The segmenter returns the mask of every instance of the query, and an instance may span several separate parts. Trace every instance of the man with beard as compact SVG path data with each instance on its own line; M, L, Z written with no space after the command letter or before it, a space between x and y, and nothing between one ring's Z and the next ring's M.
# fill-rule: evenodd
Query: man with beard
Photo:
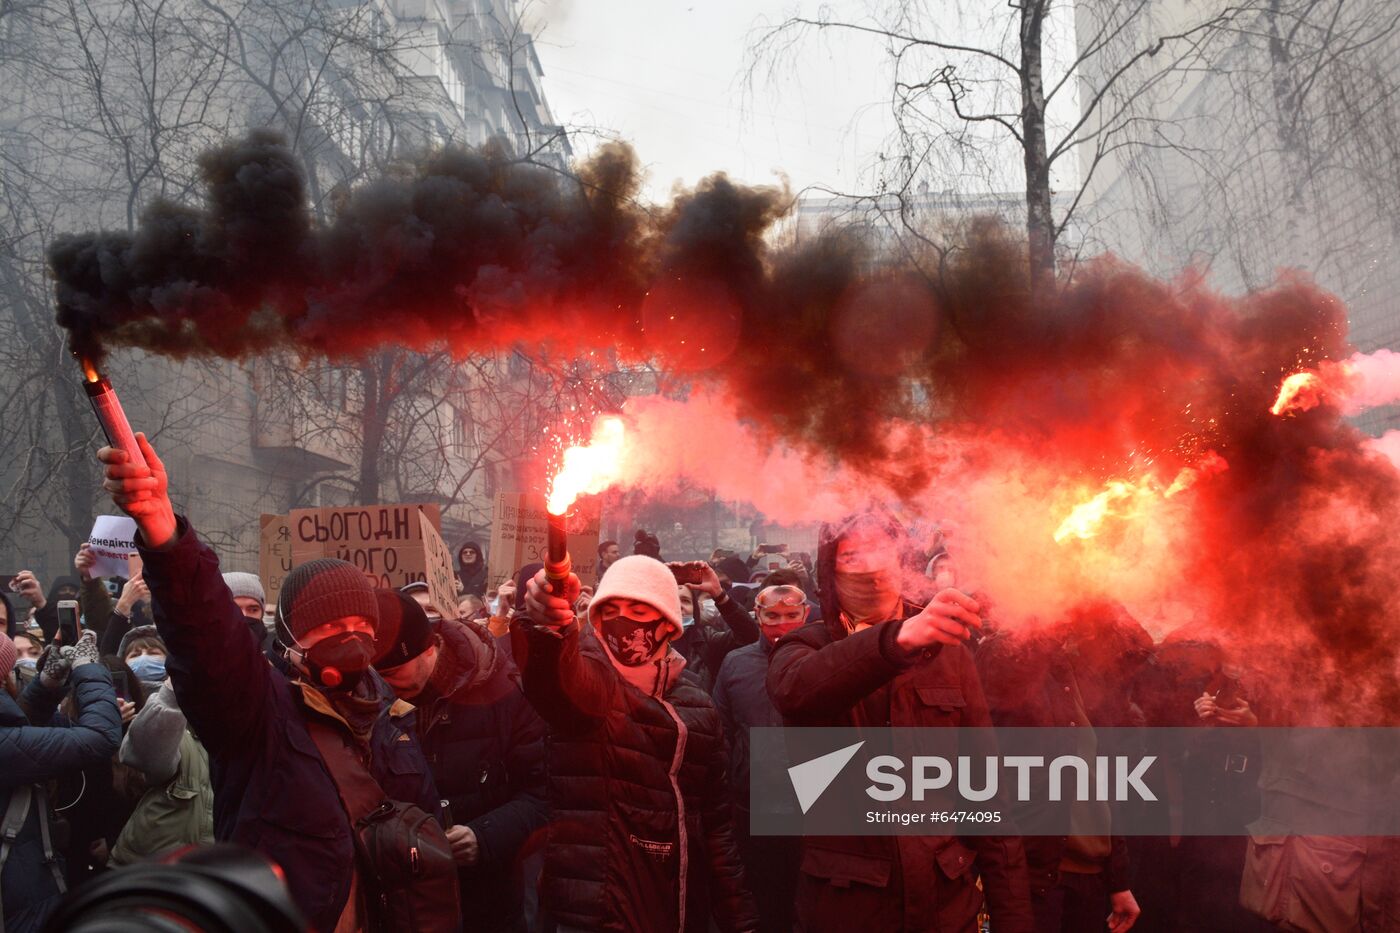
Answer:
M899 558L906 535L892 517L861 515L822 529L817 559L824 623L804 626L782 639L774 649L766 680L773 702L789 725L864 727L990 727L990 716L973 661L963 642L980 626L977 602L956 589L942 589L923 608L904 600ZM858 929L889 931L974 931L984 892L997 933L1029 933L1032 927L1024 848L1019 837L944 836L849 837L804 837L796 908L799 929L807 932Z
M344 759L357 759L388 799L413 804L435 814L438 798L418 743L393 722L394 700L382 682L368 673L379 609L368 579L348 562L320 558L293 568L282 585L276 612L276 636L290 670L286 676L268 663L219 571L218 557L172 509L164 465L143 435L138 435L146 466L130 464L125 452L107 447L97 454L105 467L105 486L116 505L138 523L137 543L154 603L156 626L168 649L167 667L181 711L210 756L216 839L252 846L279 864L299 908L315 931L350 931L364 928L370 919L365 868L357 863L354 830L345 802L354 779Z
M416 705L416 731L447 809L448 835L458 867L464 928L499 932L525 929L519 860L526 841L547 822L544 765L545 726L523 694L510 661L483 626L445 618L432 628L423 609L412 597L394 590L379 590L380 643L387 646L375 666L400 697Z
M572 609L579 585L573 576L556 592L541 570L526 584L525 616L512 627L527 696L553 728L548 752L549 798L555 818L550 827L543 878L543 903L560 930L709 931L711 915L723 933L756 930L756 917L735 845L722 731L716 710L671 644L682 632L677 586L671 569L648 556L629 556L616 561L603 576L588 611L591 633L585 634Z

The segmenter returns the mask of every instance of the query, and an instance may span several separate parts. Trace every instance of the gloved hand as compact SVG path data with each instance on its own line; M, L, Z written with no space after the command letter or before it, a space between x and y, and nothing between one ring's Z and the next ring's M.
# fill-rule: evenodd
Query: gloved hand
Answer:
M55 690L63 688L66 684L72 669L72 663L70 659L62 654L63 649L56 645L51 644L45 648L38 661L37 666L40 671L40 680L44 687Z
M99 653L97 645L97 636L95 631L89 629L85 631L74 646L62 648L65 657L70 659L74 668L87 664L99 663Z

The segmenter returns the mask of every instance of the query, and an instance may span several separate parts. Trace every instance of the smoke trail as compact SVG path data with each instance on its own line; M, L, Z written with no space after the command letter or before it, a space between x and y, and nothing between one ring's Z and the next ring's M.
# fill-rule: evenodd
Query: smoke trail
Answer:
M1400 473L1331 403L1275 417L1280 383L1291 373L1355 370L1366 405L1395 395L1392 355L1354 356L1341 303L1300 276L1236 300L1212 292L1193 274L1162 282L1110 257L1083 265L1053 294L1032 300L1024 278L1024 243L993 223L978 224L948 254L889 262L852 233L835 233L780 250L767 244L786 195L713 177L660 209L638 207L636 160L625 147L608 148L580 170L581 184L494 151L442 151L349 193L327 222L312 219L295 161L273 136L259 133L204 158L209 203L198 209L154 205L135 234L69 236L52 251L61 321L81 348L136 345L165 353L240 356L278 345L308 355L351 357L386 343L420 347L445 344L461 355L520 342L564 352L604 348L688 373L697 388L689 401L631 401L643 448L624 485L658 493L682 477L785 518L833 518L872 499L899 499L907 516L955 520L959 565L1014 618L1058 618L1090 596L1121 600L1159 632L1178 626L1230 642L1254 659L1280 658L1272 674L1357 722L1400 716L1395 674L1400 578ZM1152 491L1082 536L1054 537L1068 515L1115 483Z

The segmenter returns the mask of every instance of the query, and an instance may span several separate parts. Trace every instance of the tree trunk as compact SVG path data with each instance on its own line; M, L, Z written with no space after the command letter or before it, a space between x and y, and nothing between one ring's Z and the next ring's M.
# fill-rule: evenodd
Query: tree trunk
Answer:
M51 516L66 538L70 553L74 554L90 532L95 510L95 490L99 484L94 457L95 449L89 445L93 416L84 399L78 399L74 382L56 373L53 378L54 401L60 433L68 453L62 472L67 510L65 516Z
M381 489L379 462L386 427L387 393L383 391L378 366L381 357L377 354L358 367L362 378L363 404L360 414L361 422L361 445L356 504L373 504L379 501Z
M1026 0L1021 10L1020 40L1021 45L1022 135L1025 176L1030 283L1032 295L1053 286L1055 270L1055 236L1050 184L1050 169L1046 131L1046 106L1043 82L1042 41L1047 0Z

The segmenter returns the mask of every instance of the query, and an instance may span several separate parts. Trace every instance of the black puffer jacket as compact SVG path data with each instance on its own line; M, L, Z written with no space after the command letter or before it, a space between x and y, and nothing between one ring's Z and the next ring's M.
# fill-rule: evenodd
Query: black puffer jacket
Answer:
M471 827L480 845L480 863L460 871L461 901L468 929L499 931L524 929L518 858L529 837L547 823L544 760L545 725L526 699L510 663L489 633L465 623L445 619L436 629L440 653L428 692L415 698L418 735L440 793L447 803L451 822Z
M547 754L552 815L543 881L543 900L554 921L562 926L596 931L707 932L711 915L724 933L756 930L756 911L746 887L734 837L725 752L719 717L709 697L686 672L656 698L624 681L590 633L581 637L577 622L557 634L521 619L514 622L515 656L522 666L526 694L552 727Z

